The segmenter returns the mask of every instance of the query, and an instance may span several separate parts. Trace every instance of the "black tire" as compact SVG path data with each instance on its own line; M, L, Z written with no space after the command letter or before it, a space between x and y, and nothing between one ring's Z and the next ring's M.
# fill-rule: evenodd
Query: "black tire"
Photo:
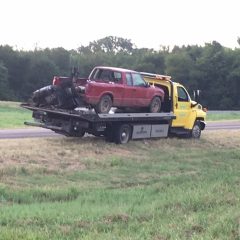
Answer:
M161 101L160 97L154 97L151 102L149 108L149 112L152 113L157 113L161 111Z
M78 129L76 130L72 129L70 133L67 134L67 136L72 137L77 137L81 138L85 135L86 131L83 129Z
M201 129L202 131L201 126L199 121L196 121L194 124L194 125L190 133L190 138L197 139L199 139L201 135Z
M107 126L107 127L104 133L106 142L114 142L114 137L113 130L112 126Z
M99 102L95 108L95 111L98 113L108 113L110 110L112 106L113 102L110 96L109 95L106 95L102 96Z
M128 124L123 124L119 126L118 125L117 131L115 133L115 143L120 144L125 144L131 139L132 133L132 129L130 125Z
M104 133L105 132L95 132L91 134L94 135L96 137L101 137L105 136Z

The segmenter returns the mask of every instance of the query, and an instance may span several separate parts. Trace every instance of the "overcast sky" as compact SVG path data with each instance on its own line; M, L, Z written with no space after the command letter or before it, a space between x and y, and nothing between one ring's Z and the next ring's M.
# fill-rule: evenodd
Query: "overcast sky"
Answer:
M0 0L0 45L7 44L22 49L34 49L36 46L41 48L50 47L63 47L67 49L75 49L81 45L86 45L90 42L111 35L131 39L134 44L138 47L142 47L159 49L161 45L169 46L194 44L203 45L207 42L215 40L219 42L224 46L233 48L238 46L236 37L240 36L240 0L7 0Z

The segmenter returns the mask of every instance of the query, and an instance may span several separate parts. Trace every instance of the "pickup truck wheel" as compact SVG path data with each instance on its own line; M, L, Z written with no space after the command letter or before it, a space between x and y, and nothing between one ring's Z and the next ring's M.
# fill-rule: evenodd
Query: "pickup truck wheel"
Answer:
M154 97L151 102L149 107L149 111L152 113L156 113L160 112L161 108L161 99L158 97Z
M201 135L201 127L199 121L196 121L190 133L190 137L194 139L199 139Z
M109 112L111 108L113 103L112 104L112 100L110 96L109 95L106 95L102 96L99 102L95 108L95 111L98 113L107 113Z
M120 125L117 129L117 130L115 134L115 142L118 144L124 144L128 142L131 138L132 133L132 129L130 125L128 124L124 124Z

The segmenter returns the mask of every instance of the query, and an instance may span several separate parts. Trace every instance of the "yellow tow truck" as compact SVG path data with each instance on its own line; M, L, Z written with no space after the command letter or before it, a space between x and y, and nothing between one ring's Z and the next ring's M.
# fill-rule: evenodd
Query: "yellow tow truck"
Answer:
M201 134L201 130L204 130L206 124L205 122L207 109L202 107L202 105L195 101L191 100L191 98L184 86L179 83L175 82L171 80L171 76L141 72L141 74L146 82L157 87L161 87L165 92L165 96L164 103L162 107L163 112L173 112L176 118L172 120L172 123L170 129L170 133L180 135L182 134L191 137L195 138L199 138ZM195 92L196 96L199 96L199 90Z
M132 139L157 138L165 138L171 135L185 136L193 138L199 138L203 129L205 128L206 110L196 101L192 101L187 91L181 84L172 81L170 76L166 76L144 72L140 73L146 82L146 87L153 85L164 90L164 100L161 106L161 112L154 113L144 112L137 112L115 111L107 113L98 113L90 109L77 108L73 110L69 110L52 107L37 107L28 103L21 106L32 111L34 122L25 122L26 125L36 126L49 129L59 134L77 137L83 137L85 133L91 134L97 136L104 136L107 141L123 144Z

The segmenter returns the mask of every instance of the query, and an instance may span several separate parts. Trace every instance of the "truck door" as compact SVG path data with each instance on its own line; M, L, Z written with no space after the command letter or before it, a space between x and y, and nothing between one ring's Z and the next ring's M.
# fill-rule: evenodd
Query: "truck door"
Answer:
M134 107L141 107L146 106L151 102L149 101L152 100L147 98L148 94L147 93L149 89L148 88L146 83L139 73L126 73L126 83L124 97L123 101L125 106Z
M146 83L140 74L136 73L132 73L133 85L135 90L134 101L134 105L139 107L148 106L150 103L150 99L148 99L148 94L149 88L148 88Z
M131 106L133 102L133 97L135 94L135 90L133 85L131 73L126 73L125 78L124 95L123 94L122 104L120 105L125 106Z
M192 110L191 105L191 101L189 96L186 90L181 86L175 85L174 88L175 95L173 100L174 102L174 112L176 116L176 118L177 119L173 120L172 126L175 127L184 127L187 123L189 119L189 116Z

